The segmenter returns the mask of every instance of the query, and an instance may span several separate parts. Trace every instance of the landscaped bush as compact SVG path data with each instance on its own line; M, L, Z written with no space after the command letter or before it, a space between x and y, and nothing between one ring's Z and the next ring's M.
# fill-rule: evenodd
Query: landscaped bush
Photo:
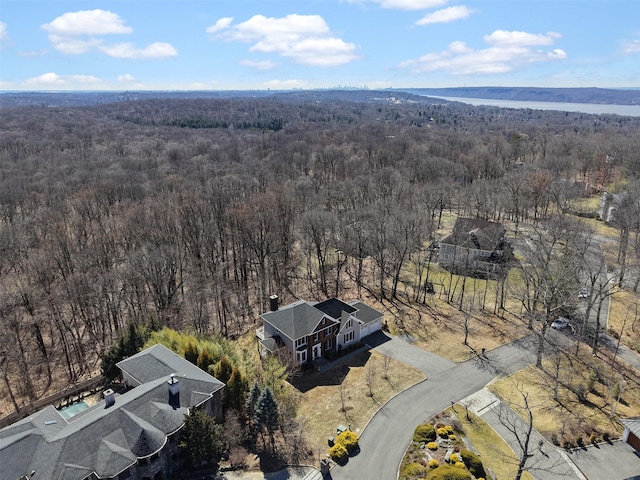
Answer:
M340 464L345 462L348 458L348 453L346 448L341 444L337 443L332 447L330 448L329 453L330 456L335 462Z
M454 464L460 461L460 456L456 453L452 453L449 458L449 462L450 464Z
M438 444L435 442L430 442L426 445L429 450L433 450L434 451L438 449Z
M590 443L594 444L597 443L597 437L595 433L592 433L590 436Z
M454 430L452 426L450 425L446 425L445 427L447 431L449 434L453 434L454 432Z
M437 429L437 435L443 438L448 438L448 434L449 435L446 428L445 427L441 427Z
M455 441L457 437L455 437L457 436L453 434L449 434L449 440L454 441Z
M472 480L472 476L468 471L464 469L458 468L452 465L446 465L446 464L434 469L426 476L426 480Z
M478 478L485 477L486 473L483 467L482 461L480 459L475 453L466 449L460 451L460 455L465 464L474 477Z
M349 430L345 430L347 431L342 432L338 435L336 439L336 443L342 445L346 449L348 453L352 453L358 446L359 436L354 432Z
M576 439L576 442L577 446L582 447L583 447L584 443L582 436L578 436Z
M461 461L459 461L455 463L454 466L458 468L466 469L466 465Z
M436 459L431 459L428 463L428 467L431 469L435 469L435 468L439 467L439 461Z
M414 432L413 441L418 442L428 442L436 440L436 433L433 425L429 424L421 424L416 428Z
M608 442L610 438L610 436L609 432L603 432L602 437L604 441Z
M412 462L403 467L401 474L406 477L421 477L425 475L428 471L426 467L421 464L417 462Z

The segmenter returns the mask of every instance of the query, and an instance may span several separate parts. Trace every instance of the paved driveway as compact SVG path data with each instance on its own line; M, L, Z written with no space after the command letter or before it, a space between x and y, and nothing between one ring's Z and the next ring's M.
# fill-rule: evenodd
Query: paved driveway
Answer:
M640 457L634 452L633 448L619 440L611 443L602 443L595 446L589 446L582 449L577 449L567 452L569 456L583 473L589 480L598 480L602 479L611 480L624 480L633 478L640 480Z
M391 336L381 331L379 331L363 339L363 342L371 349L421 371L428 376L447 370L455 366L456 363L429 352L413 345L413 338L407 335L397 336Z

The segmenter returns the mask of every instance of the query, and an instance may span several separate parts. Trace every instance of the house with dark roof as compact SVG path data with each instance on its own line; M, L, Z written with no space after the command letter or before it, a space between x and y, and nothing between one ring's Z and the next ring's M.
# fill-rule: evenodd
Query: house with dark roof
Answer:
M110 389L104 392L104 398L95 405L67 419L51 405L20 421L0 430L0 479L68 480L127 479L167 480L181 464L178 447L185 416L191 408L205 409L212 416L222 417L222 392L224 384L162 345L158 344L117 363L127 387L119 394Z
M456 219L452 233L443 238L439 243L438 262L441 266L455 272L465 271L469 274L489 275L497 273L511 255L511 248L505 240L506 231L503 225L499 223L478 219L464 218L460 217Z
M365 337L381 329L383 314L358 300L346 302L335 298L316 303L300 300L279 308L276 298L272 297L271 311L261 314L263 325L255 331L260 343L261 355L272 354L283 355L285 360L295 365L301 365L322 358L328 353L338 351L359 342Z

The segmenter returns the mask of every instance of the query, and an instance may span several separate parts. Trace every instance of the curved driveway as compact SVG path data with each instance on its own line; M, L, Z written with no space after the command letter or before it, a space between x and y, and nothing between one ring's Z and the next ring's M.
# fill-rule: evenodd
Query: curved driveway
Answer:
M411 439L411 433L418 424L435 415L450 405L463 399L484 387L497 376L511 373L531 364L532 357L530 352L535 351L532 347L533 336L531 335L519 341L499 347L483 356L475 357L458 365L446 361L434 364L439 371L433 371L428 379L413 386L393 398L376 413L362 433L360 440L361 453L351 458L344 467L336 467L331 470L331 477L335 480L356 480L371 478L386 480L396 479L398 467ZM416 348L415 355L419 358L425 358L421 350L409 345L401 345L403 358L408 354L407 349ZM374 349L378 349L388 344L384 343ZM386 353L394 353L392 348Z

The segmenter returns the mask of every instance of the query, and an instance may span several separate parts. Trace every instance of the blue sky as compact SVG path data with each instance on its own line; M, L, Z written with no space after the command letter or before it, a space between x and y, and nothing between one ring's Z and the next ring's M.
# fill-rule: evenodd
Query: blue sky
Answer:
M78 0L0 0L0 90L126 90L141 89L186 90L271 89L357 87L371 88L477 86L640 87L640 0L293 0L195 0Z

